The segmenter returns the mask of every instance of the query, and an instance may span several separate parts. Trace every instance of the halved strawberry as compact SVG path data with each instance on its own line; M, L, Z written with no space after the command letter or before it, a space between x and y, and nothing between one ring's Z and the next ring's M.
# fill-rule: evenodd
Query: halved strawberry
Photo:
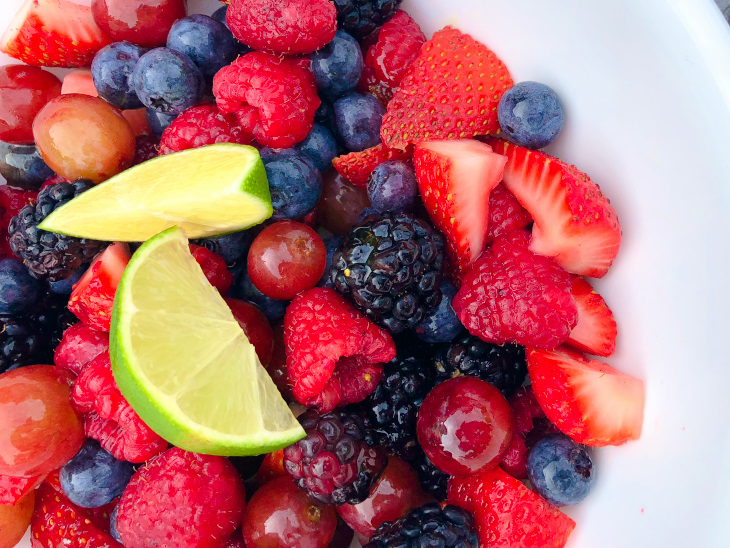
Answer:
M65 75L62 85L62 94L68 94L75 93L98 97L98 93L94 84L91 72L89 69L76 69Z
M0 51L31 65L63 67L69 68L90 66L96 52L111 42L94 21L90 6L78 4L69 0L27 0L13 20L0 41Z
M585 279L579 276L573 276L571 292L575 299L578 311L578 322L571 332L566 344L579 350L592 354L607 357L614 353L617 334L617 325L612 312L604 300Z
M576 168L542 152L530 150L499 139L488 139L489 143L497 153L504 154L508 159L504 172L504 183L534 219L533 235L530 249L536 253L552 257L569 272L594 277L604 276L618 253L621 239L621 228L615 212L608 199L601 193L600 189L587 175Z
M448 502L461 506L473 514L481 546L492 548L563 548L576 525L573 520L516 479L498 467L474 476L452 477L448 484Z
M30 477L13 477L4 475L0 475L0 504L7 505L14 505L28 493L33 490L45 480L45 475Z
M365 187L370 175L375 168L386 161L393 160L410 160L413 152L409 150L403 151L389 148L382 144L373 147L359 152L354 152L339 156L333 160L333 167L346 179L354 185L360 187Z
M73 313L85 324L94 329L106 332L110 331L111 316L116 289L131 256L128 245L124 243L117 242L107 247L92 263L87 271L75 286L69 300L68 309Z
M489 216L489 196L491 191L501 181L506 159L503 155L494 153L489 145L470 139L450 141L426 141L417 145L414 154L414 164L420 192L424 203L433 223L446 237L449 255L458 272L465 270L483 251L486 244Z
M644 410L645 390L643 381L620 372L604 363L588 359L578 352L562 347L550 350L527 349L528 369L534 393L547 418L563 432L577 442L591 446L621 445L630 440L640 439Z

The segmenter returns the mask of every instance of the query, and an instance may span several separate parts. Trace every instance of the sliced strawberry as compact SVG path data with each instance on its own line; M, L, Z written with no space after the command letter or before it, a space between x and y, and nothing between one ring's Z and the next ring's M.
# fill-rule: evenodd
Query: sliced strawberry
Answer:
M63 79L62 90L62 94L70 94L74 93L87 95L97 97L98 93L94 84L91 72L89 69L79 69L69 72Z
M26 0L25 4L17 14L0 41L0 51L31 65L62 67L89 67L97 51L111 42L94 21L90 7L67 0Z
M453 264L459 272L465 270L483 251L486 244L489 216L489 194L501 180L506 158L493 152L489 145L470 139L452 141L427 141L417 145L414 154L414 164L421 196L433 223L446 237L448 251Z
M85 324L94 329L106 332L110 331L111 316L115 292L131 256L128 245L124 243L116 242L110 246L94 260L87 271L75 286L69 300L68 309L72 312Z
M497 107L504 92L512 86L513 82L507 69L491 50L468 35L451 27L446 27L434 34L433 38L422 46L416 58L410 65L391 101L382 120L381 133L382 142L392 148L404 149L408 144L429 140L458 139L477 135L496 134L501 132L497 117Z
M43 482L46 476L44 475L32 477L13 477L4 475L0 475L0 504L7 505L14 505L28 493L34 489Z
M448 482L448 502L461 506L474 515L481 546L492 548L562 548L566 543L575 526L575 521L498 467L475 476L453 477Z
M617 325L612 312L604 300L585 279L579 276L573 276L571 293L575 299L578 310L578 322L571 332L565 344L590 354L607 357L614 353L617 334Z
M533 236L530 249L536 253L552 257L569 272L594 277L604 276L618 253L621 239L621 228L615 212L608 199L602 194L600 189L587 175L576 168L542 152L530 150L502 140L491 139L487 141L495 151L508 157L504 173L504 183L534 219Z
M645 394L643 381L622 373L604 363L586 358L577 352L561 347L551 350L527 349L528 369L534 393L547 418L563 432L577 442L591 446L621 445L630 440L639 439L642 429Z
M364 188L372 171L378 166L386 161L393 160L409 160L412 156L412 151L402 151L389 148L382 144L359 152L354 152L337 157L333 161L333 167L346 179L354 185Z

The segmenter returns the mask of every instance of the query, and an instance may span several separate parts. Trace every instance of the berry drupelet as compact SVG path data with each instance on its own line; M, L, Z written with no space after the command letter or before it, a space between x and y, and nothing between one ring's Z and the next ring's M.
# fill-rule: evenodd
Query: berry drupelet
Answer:
M403 0L332 0L336 6L338 27L346 31L358 39L364 38L386 23L395 15Z
M358 413L342 410L338 410L322 415L310 409L298 419L307 433L306 437L284 449L284 467L293 478L296 484L313 498L323 503L336 505L361 503L369 496L370 490L380 476L387 463L387 457L383 448L371 446L372 440L367 422Z
M369 216L354 226L348 235L341 250L334 255L331 278L338 291L350 299L357 308L373 321L393 333L398 333L419 323L427 313L439 304L441 297L440 285L444 260L444 241L442 236L421 220L407 213L386 213Z
M91 182L81 179L71 183L60 183L48 186L39 192L36 205L27 205L10 222L8 231L10 236L9 242L13 252L24 261L30 272L36 278L57 281L68 277L83 264L92 260L107 244L99 241L62 235L38 229L38 225L55 210L93 186Z
M442 501L447 498L448 481L450 477L448 474L438 469L428 458L423 451L419 449L419 457L410 464L418 475L420 486L428 493L435 497L437 500Z

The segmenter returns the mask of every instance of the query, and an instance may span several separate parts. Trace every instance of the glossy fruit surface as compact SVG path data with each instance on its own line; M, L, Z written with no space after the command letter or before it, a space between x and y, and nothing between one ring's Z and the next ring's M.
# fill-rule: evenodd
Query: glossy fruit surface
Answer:
M323 190L317 208L317 220L325 228L334 234L342 236L346 235L357 220L360 213L371 204L365 189L354 186L335 170L329 170L323 174Z
M175 21L186 16L185 0L93 0L91 6L94 19L101 29L111 38L116 41L126 40L142 46L149 47L164 45L169 31Z
M0 140L12 143L28 144L33 142L32 124L35 117L44 105L61 94L61 82L55 75L38 67L19 65L0 66Z
M498 465L508 448L514 431L514 417L509 404L499 390L489 383L473 377L461 376L444 382L431 391L424 400L419 411L417 430L419 442L427 456L437 468L451 475L471 475Z
M273 349L271 361L265 367L282 395L286 401L294 401L293 391L288 379L286 360L286 348L284 344L284 328L281 324L273 327Z
M35 494L33 491L12 506L8 505L0 504L0 548L13 548L20 541L30 524L35 502Z
M54 99L43 108L33 122L33 135L45 161L56 173L70 180L81 178L89 179L97 183L105 180L129 167L132 163L135 153L135 136L129 124L119 111L100 98L77 94L68 94Z
M261 310L253 304L236 299L225 299L225 300L239 324L251 343L255 348L259 359L265 367L271 362L273 351L273 331L267 319Z
M19 476L33 476L47 473L63 465L76 454L84 440L83 426L80 419L72 408L69 400L70 386L73 375L52 366L36 365L13 370L0 376L0 474Z

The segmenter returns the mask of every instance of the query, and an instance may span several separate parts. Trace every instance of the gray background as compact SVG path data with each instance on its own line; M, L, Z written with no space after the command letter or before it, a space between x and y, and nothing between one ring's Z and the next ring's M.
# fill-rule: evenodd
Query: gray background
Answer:
M730 22L730 0L715 0L718 6L721 10L727 21Z

